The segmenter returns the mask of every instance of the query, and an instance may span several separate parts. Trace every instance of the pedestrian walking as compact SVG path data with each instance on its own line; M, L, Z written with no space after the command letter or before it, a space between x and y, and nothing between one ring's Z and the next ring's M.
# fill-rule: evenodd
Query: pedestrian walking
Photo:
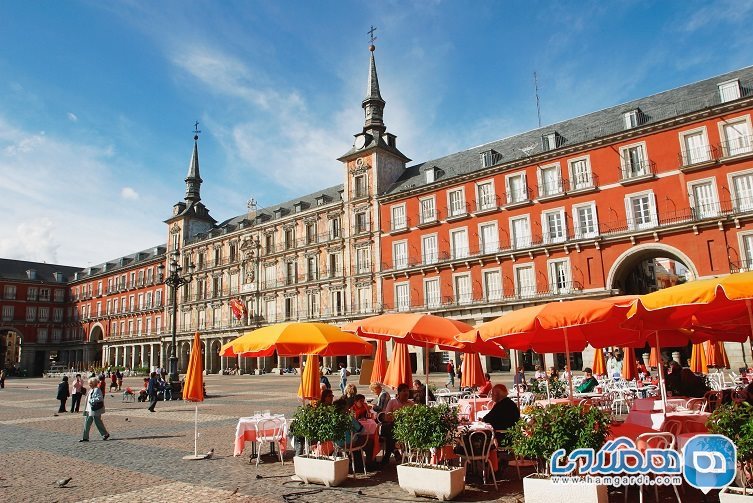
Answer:
M346 369L342 363L339 364L340 369L339 372L341 380L340 386L341 394L345 394L345 389L347 385L347 378L350 374L348 370Z
M448 375L448 381L446 384L447 387L454 387L455 377L455 372L454 365L452 361L449 361L446 368Z
M81 374L76 374L73 382L71 385L71 406L70 413L79 412L81 398L84 392L84 383L82 379Z
M152 371L149 381L147 385L147 394L149 398L150 402L148 409L151 412L155 412L155 408L157 401L157 395L160 385L156 373Z
M123 379L123 375L119 369L116 369L116 370L117 390L120 391L121 391L122 383Z
M93 421L103 440L107 440L110 436L102 420L101 416L105 413L104 396L99 386L100 382L95 376L87 381L90 389L86 397L86 402L84 414L85 418L83 434L82 439L78 442L88 442L90 429Z
M57 394L57 398L60 402L60 406L58 412L61 413L67 412L66 407L66 402L70 394L68 380L68 376L63 376L61 381L58 386Z
M0 389L4 389L4 386L7 373L5 368L1 369L0 370Z

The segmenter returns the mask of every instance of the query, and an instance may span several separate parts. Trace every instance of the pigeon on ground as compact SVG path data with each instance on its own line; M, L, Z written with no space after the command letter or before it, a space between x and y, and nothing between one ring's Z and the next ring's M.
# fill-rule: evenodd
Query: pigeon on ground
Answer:
M214 448L211 448L206 454L206 459L208 459L212 458L214 452Z
M67 477L69 478L61 479L57 480L55 483L57 487L62 488L66 486L72 479L71 477Z
M56 413L54 413L53 415L54 417L58 417L60 416Z
M129 418L126 417L125 420L127 423L129 420Z
M233 496L237 494L239 490L239 487L236 487L234 491L229 495L232 496Z

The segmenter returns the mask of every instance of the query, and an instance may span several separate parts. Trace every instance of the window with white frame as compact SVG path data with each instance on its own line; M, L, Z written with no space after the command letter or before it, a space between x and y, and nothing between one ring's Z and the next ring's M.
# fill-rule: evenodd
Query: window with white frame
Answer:
M38 328L37 333L37 342L43 343L47 342L48 329L46 328Z
M405 211L405 204L400 204L402 205L391 206L391 230L399 230L407 228L407 221Z
M114 322L111 322L110 333L111 336L117 336L118 334L118 324L116 321L112 321Z
M526 176L525 172L515 174L506 176L506 204L512 204L528 201L529 198L526 181Z
M65 294L65 290L63 289L55 289L54 292L53 297L55 302L63 302L64 300Z
M307 280L310 281L316 280L318 276L317 272L318 270L317 263L317 256L309 256L306 258L307 268ZM358 254L357 256L357 262L358 260Z
M397 310L402 312L410 310L410 291L408 283L395 283L395 305Z
M564 209L560 208L558 209L542 212L542 224L544 243L558 243L566 240L566 226Z
M464 228L450 231L451 255L452 259L466 258L469 254L468 239L467 230Z
M151 317L147 317L145 321L146 330L146 334L149 335L151 335L152 331L152 321Z
M402 269L408 267L408 249L406 241L399 241L393 243L393 264L395 269Z
M370 285L365 287L358 287L358 306L359 312L363 314L371 312L371 305L372 301L371 294L371 289Z
M360 197L364 197L368 195L367 183L367 179L366 175L358 175L354 177L354 197L358 198Z
M330 298L331 306L331 311L333 315L339 316L344 314L345 310L345 299L343 290L335 290L331 292Z
M530 223L528 215L518 217L510 218L511 242L512 248L523 248L530 247L532 242L531 237Z
M753 210L753 171L747 172L730 175L731 183L733 190L735 201L735 209L739 211L749 211Z
M454 276L455 296L455 300L457 304L469 304L472 300L471 278L469 274L463 274Z
M267 322L276 322L276 303L275 299L267 299L265 302L265 317Z
M428 197L420 200L420 223L425 224L423 223L433 222L437 220L437 216L435 206L435 197Z
M595 187L594 186L594 182L591 170L589 157L583 157L585 158L574 159L569 162L570 169L571 187L572 190L581 190Z
M329 234L329 238L331 239L340 238L340 218L333 218L328 220ZM356 214L356 229L359 233L360 231L358 227L359 221L358 214ZM366 217L365 213L362 213L363 220L362 224L365 226L366 222Z
M683 166L687 166L708 161L711 159L711 152L708 141L705 128L681 133L682 162Z
M63 309L61 308L53 308L53 321L56 322L62 322L63 320ZM100 315L99 312L100 307L98 302L98 316Z
M742 263L740 269L747 271L753 270L753 233L748 233L746 234L740 234L740 242Z
M641 143L620 148L622 167L622 175L623 179L627 179L644 176L650 174L650 168L647 159L645 145Z
M264 287L267 288L274 287L276 284L276 268L273 264L265 267L264 272L265 270L265 283Z
M741 119L743 120L728 121L721 126L723 139L722 145L723 155L727 157L750 153L753 149L751 139L750 125L747 119Z
M476 188L477 194L477 202L476 207L477 211L496 209L496 200L494 192L493 181L486 181L477 184Z
M454 216L463 215L466 213L464 190L463 188L459 188L448 192L448 196L449 214L450 217Z
M735 100L740 98L740 88L739 83L737 79L725 82L718 84L719 93L721 102L723 103Z
M439 278L432 278L424 281L424 290L425 306L428 308L435 308L439 307L441 303L440 286L440 282Z
M480 239L479 247L482 254L488 254L497 253L499 250L499 241L496 221L479 225L479 241Z
M535 277L533 264L527 265L515 266L514 270L515 272L514 278L515 280L515 290L516 296L524 298L533 296L537 293L536 290Z
M589 202L573 206L573 217L575 228L575 234L576 238L588 238L595 237L598 233L598 223L595 202Z
M319 292L307 292L307 317L310 318L317 317L319 314Z
M38 291L37 287L29 287L27 291L27 300L32 301L36 301L38 296Z
M26 309L26 321L32 322L36 320L36 316L37 310L35 306L27 306Z
M5 285L4 287L4 291L3 298L7 300L15 300L16 296L16 286L14 285Z
M641 123L642 115L640 109L636 109L624 113L623 116L625 127L626 129L630 129L639 126Z
M138 320L137 318L137 326L136 331L137 329L137 334L140 335L142 334L143 326L143 321L140 317Z
M355 229L356 233L363 233L369 231L369 225L367 213L364 211L360 211L355 214ZM339 226L338 229L338 235L334 237L339 237Z
M422 236L421 240L422 250L422 260L424 264L435 264L438 260L438 242L436 234L431 234Z
M40 307L39 310L39 321L41 322L45 322L49 320L49 307ZM88 316L88 311L87 314Z
M12 321L14 316L14 306L10 305L10 306L5 305L7 306L3 306L2 311L2 317L3 321Z
M356 273L359 274L369 273L371 270L370 251L370 247L361 247L356 249Z
M162 330L161 316L156 316L155 319L155 324L156 334L161 334Z
M494 301L502 299L502 292L501 275L499 269L483 271L483 280L484 296L487 301Z
M655 197L653 191L648 191L643 193L627 195L625 198L625 203L628 227L631 229L645 229L657 225L658 219L657 220Z
M546 197L561 194L565 191L562 182L561 173L559 164L540 167L538 171L539 185L539 197Z
M557 260L551 260L548 264L548 278L551 293L556 294L566 293L572 290L572 285L569 265L569 261L566 259L561 259Z
M696 218L707 218L717 216L719 212L719 206L716 188L714 178L707 178L709 179L697 180L688 183L689 190L691 198L691 204Z
M135 335L134 330L134 323L131 319L129 322L128 320L128 334L131 335Z

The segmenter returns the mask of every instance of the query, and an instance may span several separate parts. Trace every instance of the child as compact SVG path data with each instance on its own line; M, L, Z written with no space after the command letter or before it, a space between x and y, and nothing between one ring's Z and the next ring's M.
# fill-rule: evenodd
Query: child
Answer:
M365 401L365 396L362 394L356 394L354 398L354 402L351 408L354 414L356 420L365 419L367 418L369 413L369 409Z

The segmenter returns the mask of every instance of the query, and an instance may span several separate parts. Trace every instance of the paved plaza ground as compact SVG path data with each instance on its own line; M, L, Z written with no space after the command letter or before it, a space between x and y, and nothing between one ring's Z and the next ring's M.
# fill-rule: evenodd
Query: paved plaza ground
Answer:
M306 486L290 480L293 470L292 453L288 452L284 466L268 456L258 468L249 462L250 445L242 457L232 457L237 418L268 409L290 417L298 403L295 394L298 382L295 376L247 376L207 376L205 380L209 398L199 406L199 452L215 449L211 460L185 461L181 457L193 451L194 405L181 401L158 402L155 413L150 413L144 403L122 403L120 393L107 394L104 421L111 435L109 441L102 441L93 426L89 443L79 443L83 422L82 414L57 414L58 403L55 399L58 378L9 379L0 394L0 502L198 502L290 501L305 502L353 501L430 501L424 498L412 498L398 487L395 466L347 481L342 487L329 489L318 486ZM480 479L471 478L459 501L523 501L522 487L513 470L508 469L496 492L493 485L483 485ZM125 378L124 385L140 390L142 377ZM700 492L687 490L682 501L701 501ZM55 480L73 478L65 488L55 487ZM609 500L623 502L623 492L612 492ZM661 501L672 501L671 491L663 491ZM637 490L633 489L628 498L637 501ZM331 382L335 388L339 380L334 376ZM501 376L493 382L506 382ZM444 376L438 373L436 380L441 381Z

